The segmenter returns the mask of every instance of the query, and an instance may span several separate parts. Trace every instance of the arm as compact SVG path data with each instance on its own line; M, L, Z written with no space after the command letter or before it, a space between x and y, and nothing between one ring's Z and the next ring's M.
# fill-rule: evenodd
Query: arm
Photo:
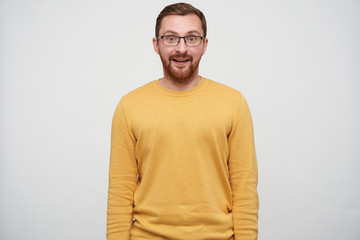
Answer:
M256 240L258 233L258 211L259 203L257 191L257 183L258 179L256 155L255 150L252 121L249 109L246 101L243 96L241 96L240 105L234 119L233 126L229 138L229 162L230 180L233 196L233 210L232 210L234 226L235 240Z
M137 167L135 155L135 147L136 141L128 125L121 102L120 102L115 111L112 124L111 141L111 148L109 174L108 204L107 215L107 240L129 240L133 220L133 197L136 186L137 171Z

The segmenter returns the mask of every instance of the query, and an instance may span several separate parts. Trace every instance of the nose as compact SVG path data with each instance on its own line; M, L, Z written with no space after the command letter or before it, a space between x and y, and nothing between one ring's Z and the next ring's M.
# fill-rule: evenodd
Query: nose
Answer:
M187 50L187 46L185 42L185 39L184 38L180 38L178 45L176 46L176 50L180 52L186 52Z

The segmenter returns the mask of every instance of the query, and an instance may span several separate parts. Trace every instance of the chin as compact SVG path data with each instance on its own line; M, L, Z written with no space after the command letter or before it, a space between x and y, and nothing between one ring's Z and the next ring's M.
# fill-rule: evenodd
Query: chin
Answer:
M185 83L189 81L194 75L196 71L195 70L197 69L193 69L192 66L189 66L184 69L179 70L174 67L174 69L171 65L168 70L168 73L171 78L175 81L179 83Z
M191 73L171 73L170 71L170 75L172 79L176 82L181 83L187 83L191 78L193 74Z

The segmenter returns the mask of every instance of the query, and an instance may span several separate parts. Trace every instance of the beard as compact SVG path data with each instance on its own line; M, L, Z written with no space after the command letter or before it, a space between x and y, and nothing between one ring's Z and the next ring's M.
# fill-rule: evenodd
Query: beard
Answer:
M185 54L175 54L170 56L169 59L165 59L160 53L160 57L163 65L164 73L165 76L169 76L172 81L176 84L180 84L182 85L187 84L193 80L197 77L198 68L200 60L200 58L197 62L193 62L193 58L191 55ZM190 63L183 67L179 67L174 65L173 59L187 59Z

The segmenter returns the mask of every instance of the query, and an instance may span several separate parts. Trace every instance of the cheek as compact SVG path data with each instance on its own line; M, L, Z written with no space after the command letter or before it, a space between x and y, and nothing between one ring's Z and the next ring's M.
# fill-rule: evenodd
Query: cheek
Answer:
M161 55L165 58L169 58L170 57L172 53L171 50L164 48L162 49L161 50Z
M192 52L191 55L196 59L197 59L201 58L202 54L202 49L198 49L198 50Z

